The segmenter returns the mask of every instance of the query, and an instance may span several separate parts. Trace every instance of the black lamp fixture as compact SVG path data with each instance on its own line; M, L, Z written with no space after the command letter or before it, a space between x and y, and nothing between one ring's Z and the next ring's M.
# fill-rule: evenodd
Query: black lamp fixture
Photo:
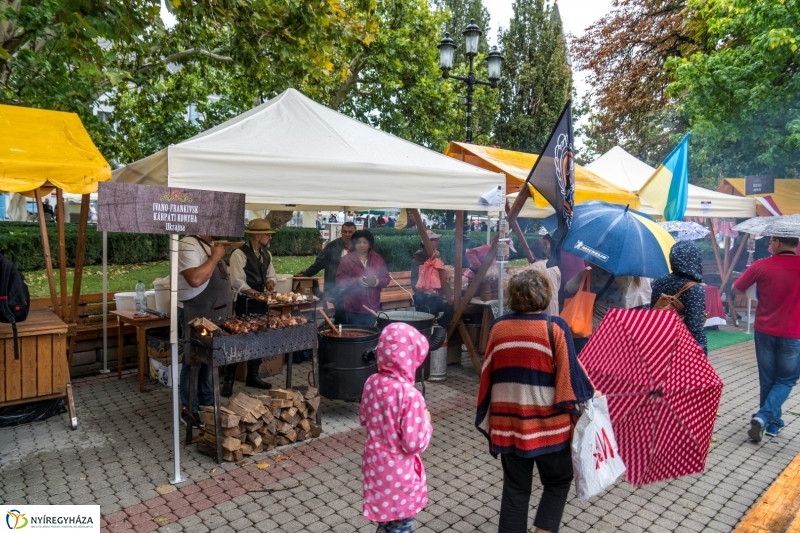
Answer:
M454 55L457 45L447 32L439 45L440 67L445 79L450 78L462 81L467 85L466 105L467 112L466 142L472 143L472 97L475 85L484 85L496 88L501 75L503 57L495 45L487 56L489 81L479 80L475 75L472 62L478 53L479 38L483 33L472 18L462 33L465 41L465 52L469 62L469 71L467 76L450 75L449 71L453 68Z

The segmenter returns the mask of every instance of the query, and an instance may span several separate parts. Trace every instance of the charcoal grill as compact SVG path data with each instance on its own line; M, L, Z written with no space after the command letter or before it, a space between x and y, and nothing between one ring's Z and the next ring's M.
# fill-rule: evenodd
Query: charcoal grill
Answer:
M218 429L221 425L220 412L219 376L218 367L259 358L274 359L281 353L287 354L286 388L290 390L292 379L292 361L291 352L309 349L313 349L313 373L315 387L319 382L319 373L317 329L313 320L306 324L232 335L220 330L211 335L203 335L194 328L190 326L190 352L191 377L189 383L189 398L193 398L198 369L197 363L203 363L212 367L212 385L214 400L215 425ZM217 432L216 445L218 464L222 464L223 458L221 432ZM187 423L186 436L186 445L192 444L192 425ZM321 425L321 415L318 409L316 422Z

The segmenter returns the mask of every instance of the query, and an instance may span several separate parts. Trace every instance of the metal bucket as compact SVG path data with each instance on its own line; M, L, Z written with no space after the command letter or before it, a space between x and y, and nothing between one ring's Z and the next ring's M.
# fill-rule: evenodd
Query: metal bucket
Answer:
M381 311L377 320L378 328L382 330L390 324L402 322L412 326L423 334L430 343L434 326L435 316L428 313L412 311ZM417 382L427 380L431 373L431 355L429 351L423 363L416 369L415 380ZM437 348L432 345L431 348Z
M320 331L318 336L320 387L320 393L324 398L348 401L360 401L364 384L370 375L377 373L377 366L375 351L380 333L376 328L371 328L351 326L342 326L342 333L361 333L365 335L357 337L340 337L324 335L331 330Z
M446 380L447 362L447 355L448 345L446 339L443 344L437 349L431 351L429 356L430 364L430 368L429 381L436 382ZM435 335L437 329L444 329L437 326L435 326L433 335Z

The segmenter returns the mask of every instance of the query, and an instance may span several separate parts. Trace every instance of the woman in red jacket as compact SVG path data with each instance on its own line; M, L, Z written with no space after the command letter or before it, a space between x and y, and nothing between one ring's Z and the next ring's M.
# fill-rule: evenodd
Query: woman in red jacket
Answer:
M376 318L366 310L364 306L376 312L380 311L380 298L381 288L387 286L391 280L384 261L374 249L374 236L367 230L359 230L354 233L351 241L353 245L349 253L340 262L336 277L336 285L343 293L344 308L347 314L347 322L352 325L365 326L373 326Z

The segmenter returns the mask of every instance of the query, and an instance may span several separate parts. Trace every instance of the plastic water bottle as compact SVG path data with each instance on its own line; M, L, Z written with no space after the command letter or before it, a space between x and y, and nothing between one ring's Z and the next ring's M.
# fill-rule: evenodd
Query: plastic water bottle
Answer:
M139 279L135 287L135 314L141 316L147 315L146 307L145 284Z

